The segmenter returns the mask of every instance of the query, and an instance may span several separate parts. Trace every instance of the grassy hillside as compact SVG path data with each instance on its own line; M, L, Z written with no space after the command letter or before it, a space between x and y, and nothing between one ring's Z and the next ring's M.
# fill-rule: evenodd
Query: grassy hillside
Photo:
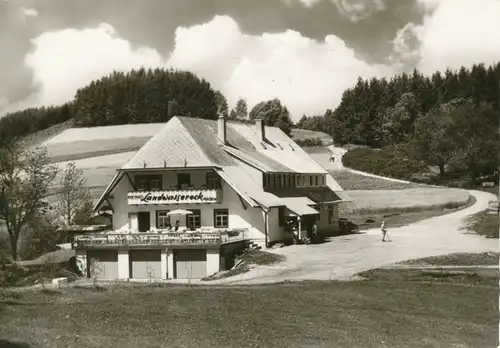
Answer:
M40 131L34 133L24 138L23 142L25 146L38 146L42 144L48 140L62 133L73 126L74 122L73 120L68 120L68 121L61 123Z
M302 141L306 139L314 139L318 138L322 141L323 145L324 146L328 146L333 144L333 140L331 136L325 133L314 131L307 130L303 129L292 129L291 136L293 140L298 140Z

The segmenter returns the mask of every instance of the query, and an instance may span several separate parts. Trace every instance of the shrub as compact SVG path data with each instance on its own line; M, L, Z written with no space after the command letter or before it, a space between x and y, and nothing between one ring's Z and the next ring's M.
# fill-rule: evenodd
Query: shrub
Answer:
M405 148L398 146L388 146L379 150L368 148L358 148L350 150L344 155L342 159L344 166L353 169L378 175L400 179L409 180L414 174L427 172L428 168L423 162L412 159Z

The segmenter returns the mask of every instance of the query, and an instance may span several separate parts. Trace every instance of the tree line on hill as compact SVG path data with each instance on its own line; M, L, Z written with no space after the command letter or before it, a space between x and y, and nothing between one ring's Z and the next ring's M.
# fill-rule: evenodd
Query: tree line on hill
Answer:
M11 138L17 138L25 136L71 119L75 127L87 127L143 123L166 122L173 116L177 115L207 119L217 119L220 113L230 119L247 120L252 121L258 117L264 118L269 125L279 127L289 134L293 126L288 109L277 99L261 102L248 112L246 101L241 98L230 112L226 98L219 91L215 91L208 82L189 72L176 70L154 69L138 69L127 73L115 72L91 83L77 91L74 100L61 106L32 108L8 114L0 119L0 138L5 141Z
M33 108L9 114L0 119L0 138L4 143L11 137L21 137L71 119L75 126L87 127L136 123L166 122L175 114L215 120L221 114L231 119L251 122L258 118L264 118L268 125L279 127L289 135L293 127L329 133L338 145L350 144L364 145L374 148L389 148L384 153L394 153L393 162L384 163L380 168L394 168L396 160L413 161L416 166L424 164L439 167L442 178L448 165L452 165L467 173L472 180L492 171L498 163L498 156L492 156L498 144L498 119L495 115L500 109L499 95L500 63L493 66L475 65L470 69L462 68L457 71L447 70L443 73L437 72L428 77L415 70L410 74L404 73L388 79L358 79L356 85L344 92L339 106L334 110L327 110L325 115L305 116L294 126L287 108L278 98L260 102L249 111L245 99L238 100L235 107L230 111L226 98L206 81L189 72L160 69L151 70L139 69L125 73L115 72L78 90L73 101L58 107ZM350 165L360 168L355 159L363 157L368 161L369 156L366 152L363 156L351 155ZM410 172L400 173L396 171L390 174L397 177L408 176ZM305 144L317 143L312 139Z
M480 178L498 172L499 160L500 63L487 67L481 64L475 65L470 69L462 68L457 71L447 70L443 73L437 72L428 77L415 70L412 74L403 73L390 79L358 79L357 84L343 93L340 105L333 111L328 109L324 116L303 117L298 124L301 128L324 131L332 135L336 145L355 144L382 150L356 149L344 156L345 164L354 168L384 175L407 179L420 170L424 173L430 165L439 168L439 179L444 180L447 173L446 168L452 168L453 172L467 176L469 183L474 183Z

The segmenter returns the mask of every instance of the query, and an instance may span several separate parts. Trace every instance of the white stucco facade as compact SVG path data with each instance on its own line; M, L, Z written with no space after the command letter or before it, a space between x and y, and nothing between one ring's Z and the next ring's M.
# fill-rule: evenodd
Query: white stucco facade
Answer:
M117 231L130 230L128 229L136 230L138 228L137 215L134 213L143 212L150 212L150 221L152 229L156 228L156 211L161 210L171 210L182 209L186 210L195 209L199 209L201 216L201 227L214 227L214 209L228 209L229 216L228 221L228 229L236 228L249 229L250 233L249 238L263 244L265 236L265 218L263 210L257 207L252 207L241 199L231 186L229 186L226 182L222 181L222 198L220 203L190 204L178 204L158 205L154 204L142 205L129 205L127 201L127 193L135 190L129 180L124 176L117 185L113 193L113 199L109 199L113 209L113 229ZM152 173L148 172L148 174L155 175L161 174L164 180L163 188L171 187L175 182L175 176L176 172ZM196 187L202 184L207 171L190 171L193 184ZM270 233L268 237L278 241L281 234L280 229L272 228L274 223L269 223L268 230ZM181 216L177 217L173 216L171 220L173 224L178 218L182 227L185 226L186 216ZM274 217L277 213L277 209L272 209L269 215Z

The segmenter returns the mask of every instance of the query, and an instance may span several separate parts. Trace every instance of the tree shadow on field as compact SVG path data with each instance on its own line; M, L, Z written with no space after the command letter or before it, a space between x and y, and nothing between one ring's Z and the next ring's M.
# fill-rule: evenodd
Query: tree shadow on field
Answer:
M0 339L0 348L31 348L31 346L29 344L25 343L14 342Z

